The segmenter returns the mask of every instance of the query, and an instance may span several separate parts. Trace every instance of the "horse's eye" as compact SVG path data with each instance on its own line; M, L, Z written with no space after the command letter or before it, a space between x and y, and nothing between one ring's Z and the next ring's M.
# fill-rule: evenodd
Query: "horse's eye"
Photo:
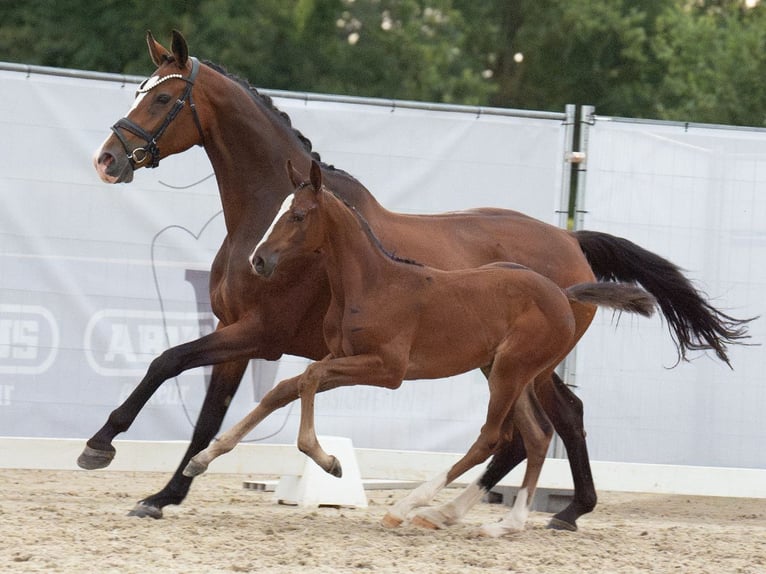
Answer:
M161 104L166 104L170 102L171 100L171 96L163 93L164 94L159 94L157 97L157 102Z
M298 223L303 222L305 216L301 213L293 213L291 216L291 221L294 222Z

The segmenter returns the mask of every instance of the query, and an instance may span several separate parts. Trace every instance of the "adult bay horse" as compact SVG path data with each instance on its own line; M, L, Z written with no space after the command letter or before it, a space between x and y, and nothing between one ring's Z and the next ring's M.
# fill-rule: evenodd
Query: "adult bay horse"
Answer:
M314 398L318 389L364 384L395 390L406 380L442 378L484 367L488 372L489 400L486 420L469 451L443 474L421 486L392 509L384 519L384 524L399 526L414 504L425 504L441 489L470 469L486 460L502 442L508 442L515 425L522 438L529 461L519 495L509 516L522 519L484 530L492 535L522 528L529 512L550 437L537 422L531 382L539 376L548 376L571 348L576 328L571 302L594 304L649 316L654 312L655 299L635 284L605 283L580 283L564 290L547 278L523 266L501 261L471 269L441 271L387 252L362 216L352 207L323 187L321 166L312 160L309 182L287 160L287 169L296 192L289 210L281 216L267 239L256 249L252 257L254 272L268 280L280 273L283 266L321 254L332 298L323 325L329 355L310 365L294 382L282 381L279 385L298 385L302 412L297 446L327 472L341 477L340 462L321 447L314 429ZM203 472L214 458L231 450L263 419L258 407L199 454L192 458L184 472L192 477ZM466 505L479 500L485 492L475 483ZM418 521L430 527L439 526L425 515Z
M276 359L284 353L320 359L328 353L320 327L329 302L329 287L319 260L300 269L301 281L266 282L252 274L247 258L262 237L292 189L282 172L285 158L300 166L317 157L308 140L292 127L288 117L273 106L271 100L217 66L192 59L182 34L174 31L170 52L147 34L148 50L157 70L138 90L136 101L95 154L94 165L103 182L131 182L135 169L157 166L162 158L203 144L218 181L227 233L211 267L210 301L220 324L211 335L170 348L153 360L138 386L88 442L77 463L84 468L106 468L114 456L113 438L128 429L144 405L163 382L194 366L213 365L210 384L188 449L166 487L137 503L131 514L159 518L165 505L182 503L192 481L181 473L188 461L214 439L250 358ZM362 213L386 247L441 269L471 268L495 261L514 261L542 273L563 288L592 280L637 282L655 296L683 359L690 350L711 349L728 364L727 345L746 336L745 324L714 309L673 264L624 239L597 232L568 232L513 211L488 209L430 216L397 214L384 209L358 180L339 170L322 165L325 183ZM587 455L580 400L554 375L535 380L536 395L567 449L575 487L574 501L551 520L554 526L576 529L576 519L596 506L596 496ZM481 485L489 489L526 456L522 442L516 440L492 458ZM266 412L273 412L298 398L296 385L268 392L259 405ZM578 340L589 326L596 308L591 305L572 303Z

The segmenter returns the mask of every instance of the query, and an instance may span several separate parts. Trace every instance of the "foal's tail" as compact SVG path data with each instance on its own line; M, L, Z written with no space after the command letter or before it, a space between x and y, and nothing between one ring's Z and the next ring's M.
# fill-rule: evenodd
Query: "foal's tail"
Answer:
M705 295L698 291L675 264L625 239L594 231L575 231L574 235L599 281L638 283L654 296L660 309L666 320L672 337L678 350L680 360L685 360L689 350L713 350L718 357L731 367L727 351L727 344L737 344L748 338L747 324L755 318L740 320L723 313L715 308L706 300Z
M607 307L620 311L635 313L647 317L651 317L658 302L650 293L634 284L626 283L582 283L569 287L566 291L568 298L573 301Z

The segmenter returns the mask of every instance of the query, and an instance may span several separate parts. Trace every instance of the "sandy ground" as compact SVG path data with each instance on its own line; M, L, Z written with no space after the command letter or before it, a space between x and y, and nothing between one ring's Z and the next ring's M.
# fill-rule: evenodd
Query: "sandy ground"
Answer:
M389 531L378 525L388 505L405 494L401 491L370 491L368 509L300 508L274 504L272 494L242 488L243 482L257 477L214 474L199 477L183 506L166 508L164 520L130 518L126 514L136 501L164 484L168 475L145 473L66 471L0 470L0 572L186 573L251 572L265 573L322 572L445 573L627 573L662 572L699 573L766 573L766 500L602 493L596 512L580 519L579 533L545 530L548 514L533 513L525 531L499 539L476 538L475 531L481 523L498 520L507 509L501 505L482 503L469 514L464 523L445 531L431 532L407 526ZM458 491L448 488L439 500L451 499Z

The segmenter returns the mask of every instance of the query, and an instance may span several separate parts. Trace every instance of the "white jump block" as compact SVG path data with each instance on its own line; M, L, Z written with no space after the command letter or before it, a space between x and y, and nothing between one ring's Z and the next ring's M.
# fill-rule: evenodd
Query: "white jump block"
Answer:
M278 503L306 507L333 506L367 508L368 503L352 441L345 437L324 436L318 438L326 452L337 457L342 467L342 478L337 478L327 473L308 457L306 457L302 475L282 475L275 489L274 498Z

